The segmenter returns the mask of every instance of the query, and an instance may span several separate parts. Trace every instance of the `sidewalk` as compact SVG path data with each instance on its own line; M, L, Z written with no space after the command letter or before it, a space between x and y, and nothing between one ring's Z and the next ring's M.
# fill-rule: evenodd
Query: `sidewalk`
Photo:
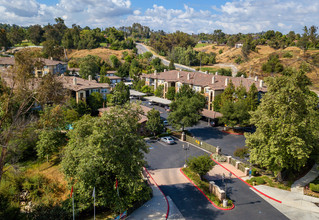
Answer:
M279 203L263 195L250 187L250 189L290 219L295 220L308 220L319 219L319 207L315 203L319 204L319 198L304 195L299 192L293 192L279 189L263 185L258 185L260 186L255 186L256 189L269 196L281 201L283 203ZM223 172L227 178L229 178L229 172L219 165L215 165L213 169L206 175L207 179L212 180L221 180ZM240 178L245 180L250 177L245 177L244 173L236 169L231 165L227 163L221 163L221 165L228 169ZM304 180L314 179L318 170L313 170L303 178L295 182L301 184L307 182ZM233 174L231 178L236 178ZM316 169L316 167L312 168Z
M290 219L295 220L301 220L299 219L308 220L319 219L319 207L315 203L319 203L319 198L312 197L304 195L298 193L279 189L263 185L255 186L255 187L262 192L277 199L282 201L281 204L274 201L258 193L261 197L281 212L285 215ZM257 193L254 189L253 191Z
M153 195L152 199L147 202L142 206L129 215L127 219L146 220L150 219L154 219L165 220L168 209L167 202L165 198L165 197L160 190L156 185L152 178L145 174L144 176L147 176L149 184L151 187L153 191ZM180 212L170 197L167 197L167 198L169 205L169 214L167 219L181 220L185 220ZM155 171L153 171L149 174L153 176L154 172ZM156 177L155 180L156 182Z
M303 177L293 183L291 187L291 191L294 192L302 194L304 194L304 187L311 182L316 179L319 175L319 171L318 167L319 167L316 163L309 172Z

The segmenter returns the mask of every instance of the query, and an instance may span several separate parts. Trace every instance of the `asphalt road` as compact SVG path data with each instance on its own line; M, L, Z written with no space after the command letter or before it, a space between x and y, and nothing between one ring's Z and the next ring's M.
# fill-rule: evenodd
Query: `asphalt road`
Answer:
M242 135L233 135L225 133L221 131L221 127L212 127L208 125L206 121L198 121L200 122L196 125L192 127L188 127L184 128L186 129L194 136L198 139L203 141L214 146L219 146L221 149L222 154L227 155L233 156L234 158L234 152L237 148L245 146L245 137ZM155 108L156 110L160 111L161 117L167 119L168 115L168 113L164 108L157 105L149 105L147 101L142 101L142 104L146 106L151 108ZM168 127L172 129L170 126Z
M138 51L138 54L142 54L148 51L149 51L144 45L140 43L136 43L136 47ZM175 64L175 68L178 69L185 69L189 71L196 71L196 70L187 66L179 64ZM163 64L167 66L169 65L170 61L167 60L160 57L159 57L162 61ZM156 58L157 57L159 56L153 55L152 59Z
M220 127L211 127L207 125L207 123L202 122L197 125L196 126L187 128L188 131L194 136L198 139L203 141L214 146L219 146L221 149L222 154L232 156L234 156L234 152L237 148L245 146L245 139L244 135L233 135L225 133L221 131L223 129Z
M165 195L169 196L186 219L232 219L256 219L260 220L267 219L287 219L286 217L256 194L250 190L246 184L237 179L233 179L231 180L227 180L227 191L228 195L235 203L235 209L228 211L221 211L212 206L204 196L190 183L184 184L166 184L160 186ZM159 142L147 143L151 146L149 154L145 155L149 170L183 167L185 160L185 151L182 146L184 143L177 140L175 145L169 145ZM190 150L187 152L189 156L194 155L192 156L207 154L196 147L190 146ZM168 179L174 179L174 176L167 176ZM221 180L216 182L222 186Z

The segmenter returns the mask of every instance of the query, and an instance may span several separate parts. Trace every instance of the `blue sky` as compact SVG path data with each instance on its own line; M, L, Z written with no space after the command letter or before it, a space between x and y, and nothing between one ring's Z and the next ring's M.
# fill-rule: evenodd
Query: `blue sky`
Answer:
M22 25L29 26L27 25L39 24L43 25L54 22L54 17L62 17L67 25L70 26L75 23L83 27L85 26L105 28L111 26L128 26L134 23L140 23L149 27L154 30L163 30L167 32L173 32L177 30L183 31L189 33L211 33L216 29L221 29L226 33L253 33L270 30L277 30L287 34L290 30L301 32L303 27L313 25L318 26L319 16L319 0L156 0L48 0L0 0L0 23L5 23Z

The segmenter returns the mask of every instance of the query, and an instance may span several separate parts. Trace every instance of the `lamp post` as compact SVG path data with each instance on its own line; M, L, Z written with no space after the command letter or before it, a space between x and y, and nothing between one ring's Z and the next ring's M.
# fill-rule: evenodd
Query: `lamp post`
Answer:
M189 144L188 142L188 146L185 146L183 143L183 148L185 151L185 163L184 167L186 167L187 156L187 152L190 148L189 149Z

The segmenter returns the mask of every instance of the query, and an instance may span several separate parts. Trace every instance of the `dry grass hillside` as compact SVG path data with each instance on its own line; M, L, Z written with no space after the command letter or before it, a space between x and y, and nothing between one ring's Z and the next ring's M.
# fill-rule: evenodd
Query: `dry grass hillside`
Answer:
M78 50L68 50L68 58L80 58L84 57L88 55L94 55L98 56L103 60L108 60L111 55L114 55L121 59L122 55L123 52L126 51L130 53L131 50L113 50L105 48L97 48L95 49L87 50L89 49Z
M263 63L267 62L269 55L275 53L279 55L281 63L286 67L292 67L299 68L300 64L305 60L303 55L303 51L297 47L289 47L284 49L280 49L276 50L268 46L257 45L257 52L251 52L249 56L249 60L238 65L236 65L240 71L245 71L249 75L254 76L256 75L264 77L269 76L269 74L262 71L262 67ZM200 48L195 48L195 50L200 51L207 52L205 53L213 52L217 54L216 61L219 63L231 63L235 64L235 60L238 56L242 56L241 53L241 48L231 48L227 46L208 45ZM308 77L312 80L313 84L313 89L319 90L319 69L311 65L311 72L307 73ZM307 53L309 55L314 54L319 52L319 50L308 50ZM293 56L290 58L285 58L283 55L288 52ZM220 54L218 53L220 50L224 51Z

